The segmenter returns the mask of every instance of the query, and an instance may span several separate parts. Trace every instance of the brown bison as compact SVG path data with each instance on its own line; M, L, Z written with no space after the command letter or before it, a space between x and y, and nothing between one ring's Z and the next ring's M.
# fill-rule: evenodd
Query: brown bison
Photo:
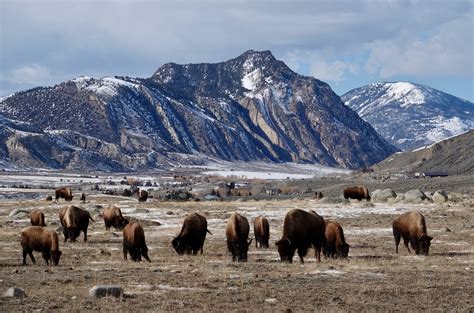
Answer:
M146 202L148 198L148 192L145 190L140 190L138 193L138 201L141 202Z
M30 219L31 225L36 226L46 226L45 222L45 218L43 213L42 212L38 210L35 210L30 213Z
M129 223L128 219L123 217L122 213L120 209L114 205L111 205L103 210L102 216L105 224L106 230L110 230L111 225L112 226L116 229L121 230Z
M134 223L127 224L123 230L123 249L124 259L127 260L127 253L129 253L132 261L139 262L142 256L149 262L151 262L148 256L148 249L146 244L145 239L144 231L141 225L137 222L132 222Z
M41 252L44 259L47 265L51 264L56 266L59 262L60 257L62 253L59 249L59 242L57 233L53 230L45 227L37 226L29 226L31 227L24 228L21 233L21 243L23 255L23 265L26 265L26 257L28 253L33 263L36 263L32 252L35 251Z
M370 201L371 198L370 195L368 188L364 186L355 186L351 187L348 187L343 190L343 195L345 199L355 199L359 200L366 199L366 201Z
M320 261L320 255L325 236L325 222L323 218L313 211L309 213L299 209L292 209L285 215L283 230L283 235L281 239L275 243L278 247L278 251L281 259L281 261L292 262L294 254L296 250L300 258L301 263L304 263L303 257L307 254L307 250L312 246L315 250L315 256L319 263Z
M260 244L260 248L268 248L269 246L269 236L270 238L269 224L268 220L264 217L262 216L258 216L254 221L254 229L255 241L256 249Z
M251 243L252 239L248 240L249 230L249 224L247 218L237 213L233 213L230 217L227 224L226 231L227 247L229 252L231 252L233 261L239 261L246 262L247 260L248 248Z
M402 237L405 245L409 253L411 253L408 245L409 241L416 254L421 254L428 255L431 242L433 237L427 235L426 223L423 215L414 211L413 211L402 214L395 219L392 224L396 248L396 253L398 253L398 246Z
M76 241L77 237L79 237L80 231L83 231L84 235L84 241L87 242L87 231L89 223L89 220L95 222L90 215L88 211L78 207L74 206L69 206L62 209L59 213L59 218L63 229L64 241L66 242L68 238L72 242Z
M324 196L322 192L321 191L317 191L316 193L315 191L315 198L318 199L318 200L323 198Z
M85 193L81 193L81 196L80 201L85 202L86 200L86 198Z
M185 217L181 230L178 236L172 240L172 245L177 253L181 255L185 253L189 254L193 253L195 255L200 251L203 255L203 247L206 236L206 233L212 234L207 228L207 221L205 217L196 213L191 213Z
M335 221L329 220L325 222L326 227L325 228L325 241L323 245L323 254L327 257L335 258L336 257L344 258L348 256L349 249L349 245L345 241L345 239L342 227Z
M55 198L57 202L59 198L63 198L67 201L72 201L73 197L71 189L68 187L62 187L55 190Z

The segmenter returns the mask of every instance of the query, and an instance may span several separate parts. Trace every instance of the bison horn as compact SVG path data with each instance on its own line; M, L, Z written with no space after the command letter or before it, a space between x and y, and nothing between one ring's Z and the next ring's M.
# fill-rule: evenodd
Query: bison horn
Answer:
M291 245L291 242L289 238L285 239L287 240L289 245Z

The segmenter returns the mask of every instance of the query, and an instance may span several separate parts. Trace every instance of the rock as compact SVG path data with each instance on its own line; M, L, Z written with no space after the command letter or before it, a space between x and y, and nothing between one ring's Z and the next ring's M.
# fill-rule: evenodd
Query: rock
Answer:
M404 194L398 194L396 198L395 197L395 202L402 202L406 199L405 198Z
M415 190L410 190L405 193L404 196L404 201L410 203L421 203L422 201L427 199L427 197L422 191L418 189L413 189Z
M17 287L11 287L4 293L4 297L24 298L27 297L25 292L24 289Z
M71 300L75 300L79 297L76 296L73 296L72 295Z
M265 302L268 303L276 303L277 301L277 299L275 298L269 298L265 299Z
M89 290L89 293L91 297L99 298L107 296L117 297L122 297L123 295L123 291L122 287L114 285L97 285L95 286Z
M103 206L96 204L94 205L92 205L86 208L86 209L91 215L100 214L102 209L103 209Z
M343 197L333 198L328 197L324 197L318 201L321 203L334 204L347 204L351 202Z
M432 200L437 203L443 203L447 201L448 200L448 196L446 192L442 190L437 190L432 197Z
M134 212L134 213L143 214L148 214L150 211L148 209L142 208L137 208L139 209L135 209Z
M173 215L174 214L173 211L168 211L167 210L166 215Z
M442 230L445 232L451 232L451 229L447 227L444 227Z
M397 195L392 189L386 189L382 190L378 189L374 191L373 191L371 195L371 200L377 202L386 202L390 199L394 199L398 196Z
M13 209L9 214L9 219L12 220L19 219L23 219L29 216L30 211L26 209Z

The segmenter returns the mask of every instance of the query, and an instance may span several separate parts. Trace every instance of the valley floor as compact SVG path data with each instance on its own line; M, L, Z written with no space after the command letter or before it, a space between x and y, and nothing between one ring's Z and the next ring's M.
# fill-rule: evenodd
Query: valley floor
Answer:
M60 234L60 246L63 253L58 267L46 267L40 253L35 253L37 264L21 266L20 230L30 224L27 217L11 220L8 214L15 208L33 209L38 208L44 211L49 228L59 229L58 210L67 204L63 200L58 203L39 200L1 200L0 208L0 289L2 293L12 286L23 287L28 297L23 299L0 297L0 311L64 311L81 312L85 310L118 311L152 310L157 311L280 311L288 310L309 311L474 311L474 244L474 213L472 199L461 203L431 204L376 204L361 202L338 204L321 203L314 199L208 202L160 202L152 199L145 203L138 203L136 199L92 194L84 205L74 200L73 204L93 209L95 205L106 206L113 203L120 207L125 215L142 221L152 263L124 261L121 249L122 234L118 231L106 231L102 220L94 213L95 222L89 226L89 242L82 242L82 234L77 243L64 242ZM350 249L349 258L344 260L322 259L321 263L315 262L314 251L310 249L303 265L296 261L292 264L280 263L278 254L273 242L281 238L283 218L290 208L314 209L325 218L337 219L343 227ZM224 229L228 218L236 210L251 220L262 213L269 218L271 230L270 249L250 248L248 263L233 263L226 249ZM400 254L396 255L390 223L397 214L416 209L425 215L429 234L434 237L429 257L409 255L401 243ZM206 216L212 235L208 235L204 247L204 255L180 256L175 253L170 242L180 229L183 218L188 212L199 212ZM88 294L93 285L120 284L124 289L125 295L122 299L111 298L93 299Z

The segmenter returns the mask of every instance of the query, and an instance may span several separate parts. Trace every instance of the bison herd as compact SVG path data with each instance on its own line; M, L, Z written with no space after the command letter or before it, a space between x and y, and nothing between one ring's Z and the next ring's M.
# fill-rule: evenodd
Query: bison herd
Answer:
M333 220L326 220L312 209L308 212L300 209L293 209L286 213L283 224L283 233L281 238L275 242L281 261L292 263L296 251L302 264L309 248L314 248L316 260L320 263L321 253L326 257L333 258L347 258L349 251L349 246L345 240L343 229L339 223ZM32 226L24 228L21 233L21 243L23 255L23 265L26 265L26 256L29 255L33 263L36 263L32 251L41 252L46 264L58 265L61 254L57 232L46 227L44 215L39 211L30 212ZM110 226L123 231L123 254L126 261L128 253L133 261L141 261L142 257L150 262L143 227L137 222L130 222L114 204L103 210L102 215L106 230L110 230ZM397 217L392 224L395 243L395 250L398 254L398 246L402 237L407 250L410 254L409 242L416 254L428 255L430 245L432 237L428 236L424 216L417 212L407 212ZM170 242L177 254L203 254L203 248L207 233L212 234L208 229L206 217L196 213L190 213L184 219L180 233ZM247 218L236 212L229 217L225 230L227 249L232 257L232 261L246 262L248 258L248 251L252 241L249 237L250 226ZM68 239L73 243L83 231L85 243L87 239L87 231L90 221L94 222L89 212L77 206L69 205L58 212L65 243ZM256 248L269 248L270 226L268 220L263 216L258 216L253 222ZM353 187L344 189L344 197L360 200L364 199L371 200L366 187ZM73 199L69 187L59 189L64 191L64 199Z

